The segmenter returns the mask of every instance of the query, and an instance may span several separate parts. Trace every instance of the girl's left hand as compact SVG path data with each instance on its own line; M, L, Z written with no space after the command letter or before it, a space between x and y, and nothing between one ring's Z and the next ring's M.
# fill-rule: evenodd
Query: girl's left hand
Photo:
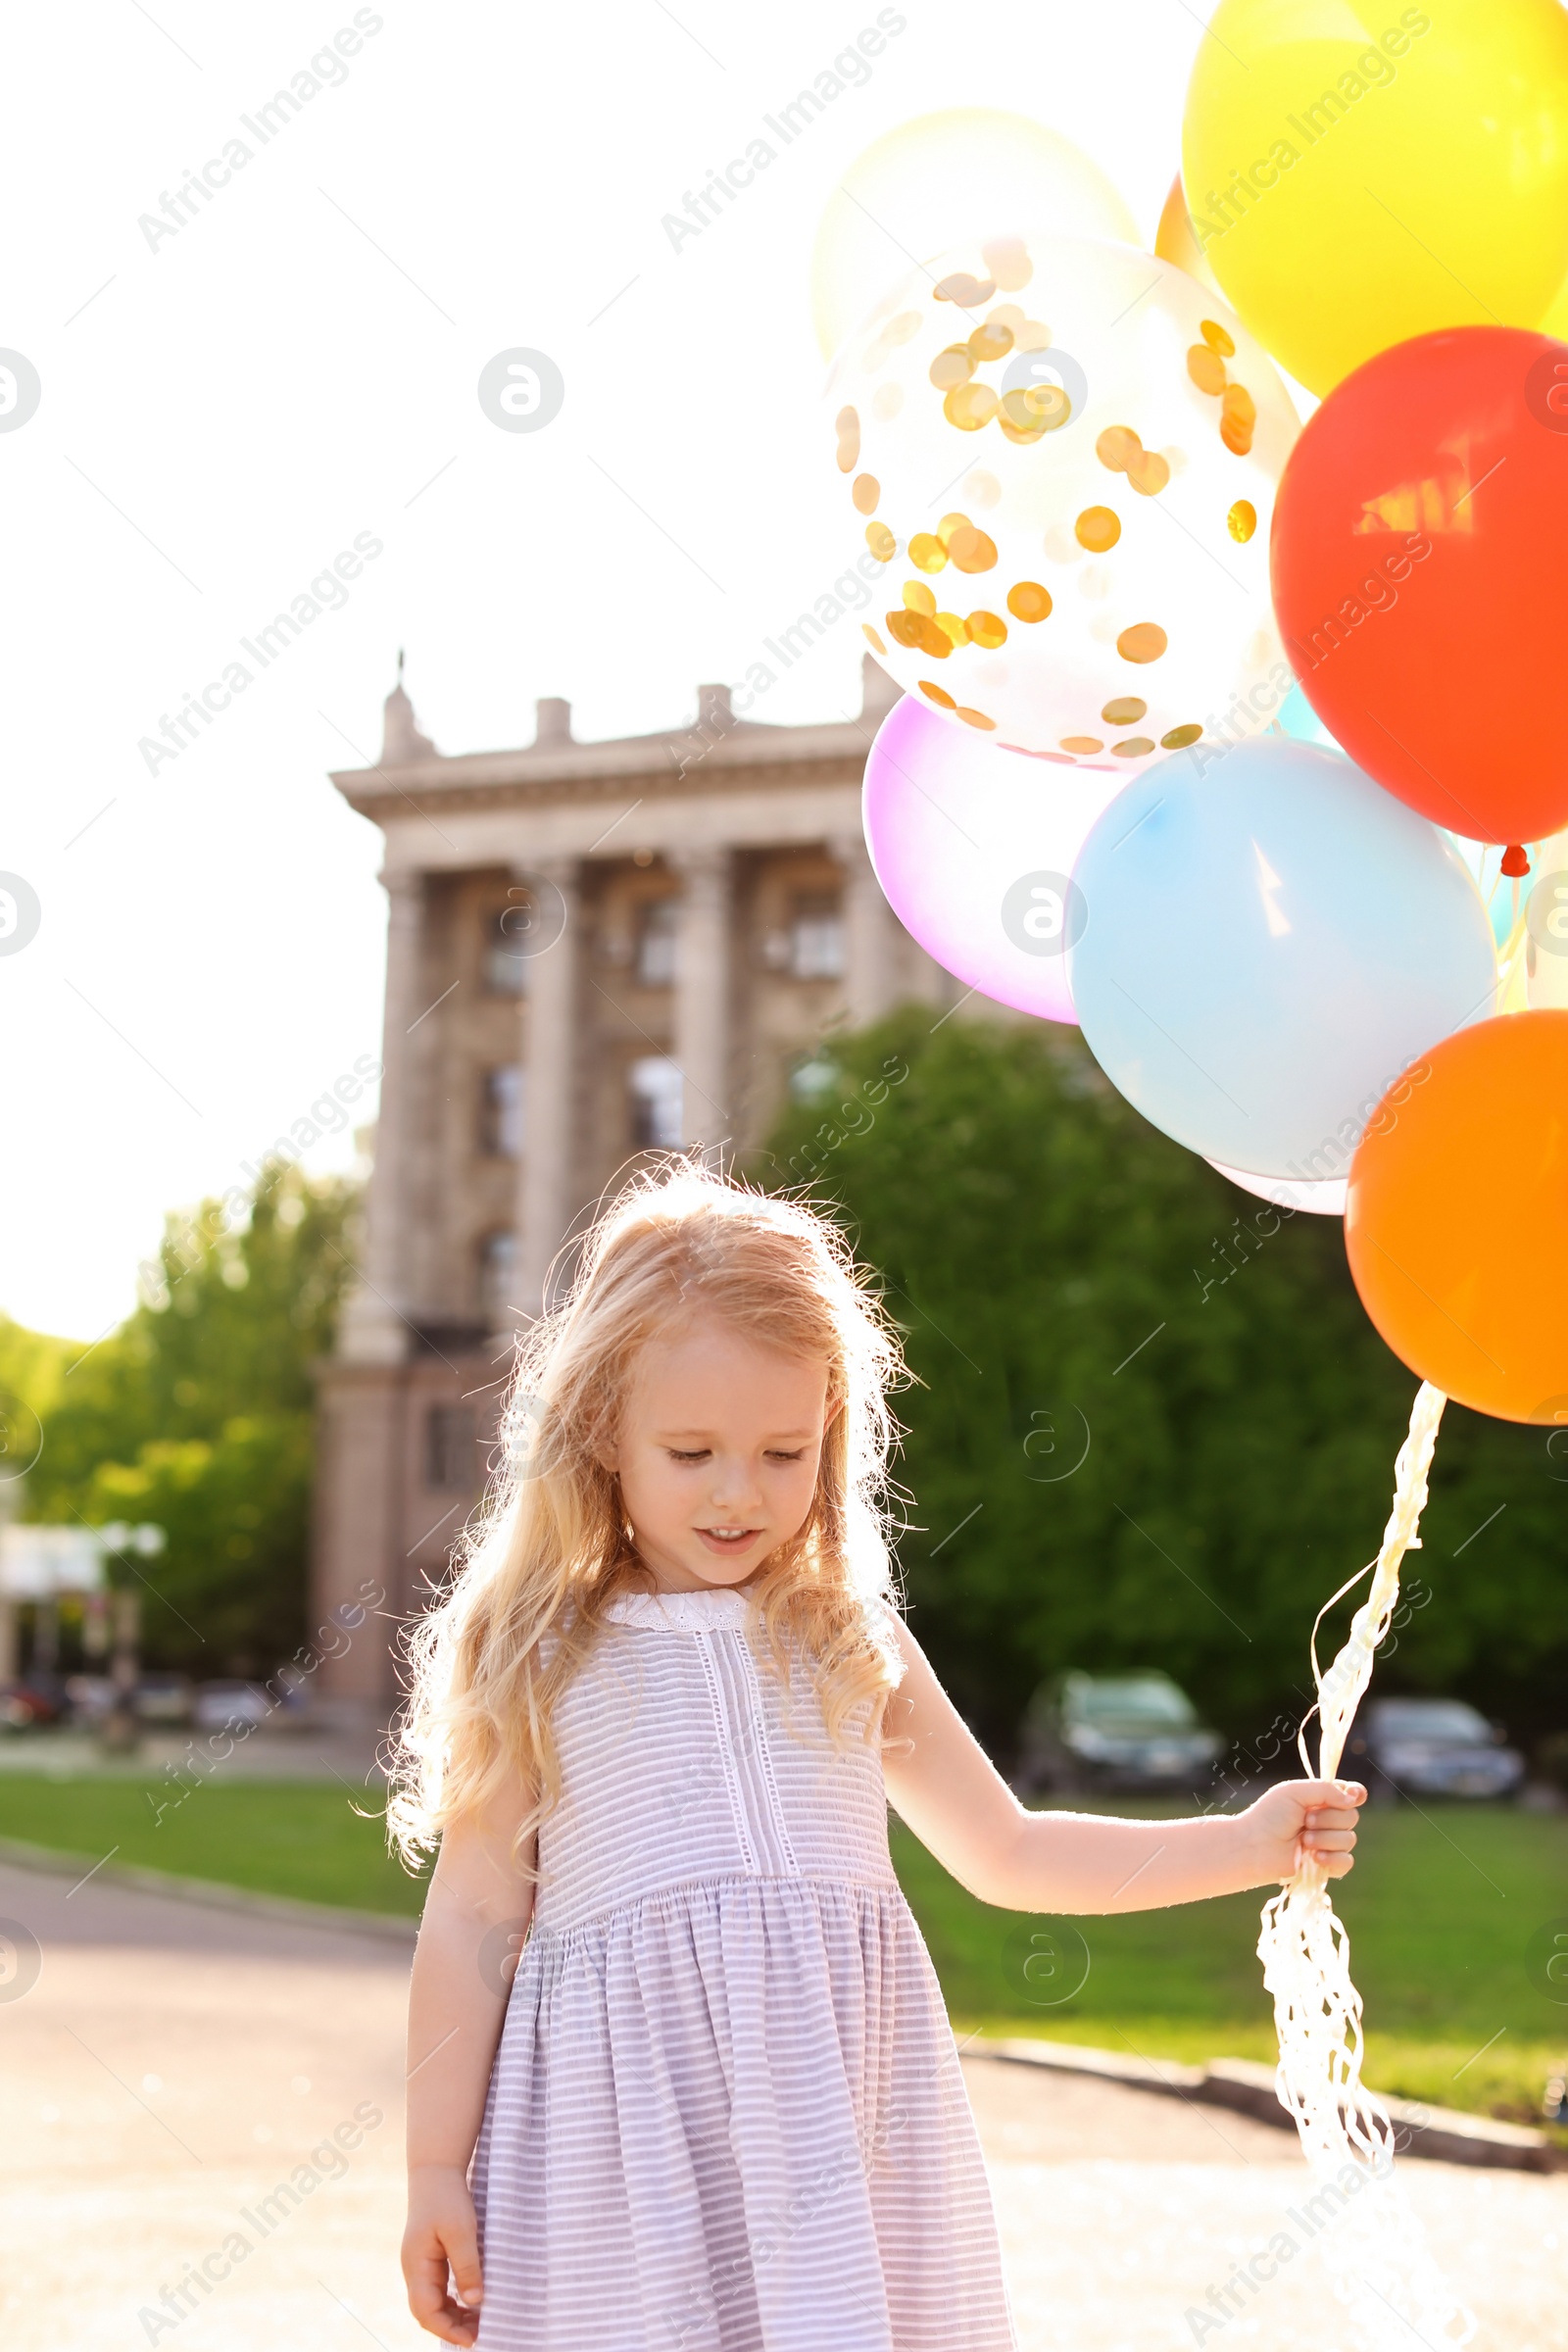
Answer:
M1298 1780L1275 1785L1239 1818L1239 1825L1257 1863L1256 1884L1288 1881L1306 1859L1315 1861L1329 1880L1343 1878L1352 1868L1358 1807L1366 1801L1367 1791L1360 1784L1348 1781Z

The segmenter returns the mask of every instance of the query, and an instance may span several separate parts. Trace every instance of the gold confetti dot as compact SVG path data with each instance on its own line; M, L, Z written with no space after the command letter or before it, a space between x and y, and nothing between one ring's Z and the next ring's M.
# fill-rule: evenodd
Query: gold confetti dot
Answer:
M1239 384L1231 384L1226 388L1222 405L1221 437L1226 447L1238 455L1248 455L1250 449L1256 422L1255 403L1245 387Z
M1119 634L1116 641L1118 654L1129 662L1142 664L1151 662L1160 658L1168 647L1167 633L1158 624L1147 621L1131 625Z
M999 554L994 542L987 534L967 523L953 532L947 541L949 557L962 572L973 574L995 567Z
M857 477L853 487L853 500L858 511L864 514L874 514L880 495L880 486L876 478L869 474L861 474Z
M966 382L974 373L975 358L966 344L958 343L943 349L932 361L928 371L929 379L937 389L947 392Z
M956 700L937 684L927 680L919 680L918 689L934 703L948 710L956 710Z
M1020 351L1031 351L1049 348L1053 340L1052 330L1043 320L1025 319L1021 324L1014 327L1014 347Z
M1212 351L1225 360L1235 355L1234 340L1225 328L1214 321L1205 319L1200 322L1200 330L1205 342Z
M978 710L970 707L956 706L956 715L966 723L976 728L988 731L995 731L997 723L994 719Z
M924 532L913 535L908 545L909 560L919 568L929 572L941 571L948 560L947 552L940 539L931 533Z
M994 474L984 469L977 469L966 475L962 487L975 505L983 509L991 509L999 504L1002 496L1001 483Z
M1070 419L1072 411L1070 398L1063 387L1048 382L1025 386L1023 393L1024 406L1028 416L1047 430L1057 429Z
M1102 709L1101 715L1106 723L1115 726L1134 724L1147 715L1148 707L1146 702L1136 697L1116 698L1106 703Z
M1120 520L1113 511L1105 507L1096 506L1080 512L1075 523L1075 534L1080 545L1091 553L1103 554L1117 543L1121 535Z
M891 562L897 551L897 544L894 534L885 523L873 521L866 526L865 537L867 546L879 562Z
M959 528L969 527L970 519L966 514L955 512L943 516L937 527L937 537L946 549L953 533Z
M944 632L953 648L962 647L969 641L965 621L955 613L939 611L934 616L934 625Z
M1155 747L1152 738L1136 736L1115 744L1111 748L1116 757L1130 758L1142 757L1152 752Z
M1184 748L1199 740L1202 732L1201 725L1188 722L1169 731L1160 738L1160 747L1171 751Z
M1076 736L1059 739L1061 749L1066 752L1085 756L1100 753L1104 747L1102 739L1088 736Z
M1112 471L1123 472L1143 454L1141 440L1136 432L1126 426L1112 426L1102 431L1097 439L1096 452L1100 462Z
M1043 422L1033 421L1023 426L1016 424L1006 413L998 415L997 422L1004 437L1014 446L1032 447L1043 439L1048 428ZM1022 398L1016 394L1009 394L1004 397L1007 401Z
M1033 267L1021 238L995 239L981 246L982 257L997 286L1008 292L1017 291L1027 284L1033 273Z
M859 457L859 423L857 410L852 406L847 406L839 412L836 421L838 440L837 462L840 471L847 473L854 471Z
M1230 507L1227 518L1227 527L1233 539L1242 543L1249 541L1255 532L1257 519L1255 508L1249 500L1239 500Z
M1155 496L1166 487L1170 478L1170 467L1167 460L1156 452L1144 450L1126 466L1127 476L1133 488L1143 496Z
M1187 355L1187 370L1192 381L1202 393L1217 397L1224 391L1226 384L1226 373L1222 358L1204 342L1190 348Z
M1008 611L1016 618L1025 622L1039 622L1049 615L1053 608L1053 601L1050 594L1041 584L1031 581L1019 581L1008 591L1006 602Z
M998 395L991 387L981 382L971 381L957 386L948 392L943 403L944 414L948 421L961 431L970 432L980 430L996 414L998 407Z
M1000 360L1011 349L1013 339L1010 327L988 320L972 332L968 339L967 349L975 365L984 365Z
M966 627L969 640L987 650L993 650L1005 643L1008 633L1005 624L999 615L983 610L972 612L967 616Z
M880 656L885 656L887 652L886 643L869 623L861 623L862 633L874 652Z
M933 616L910 612L907 618L914 646L932 659L942 660L949 659L954 649L954 638L944 624L948 616L940 614Z
M915 614L908 608L890 611L884 615L889 633L897 644L912 650L918 642L914 632Z
M961 308L968 309L991 299L997 290L995 282L991 280L980 280L966 272L955 272L941 280L934 288L934 300L950 301Z
M934 593L921 582L910 581L906 583L903 592L903 603L906 610L927 614L934 614L937 609Z

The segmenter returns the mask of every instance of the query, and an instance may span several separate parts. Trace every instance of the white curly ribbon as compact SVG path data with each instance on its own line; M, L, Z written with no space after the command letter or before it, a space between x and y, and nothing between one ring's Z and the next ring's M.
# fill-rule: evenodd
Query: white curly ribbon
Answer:
M1294 2117L1319 2191L1309 2202L1331 2277L1358 2336L1374 2352L1411 2352L1418 2339L1437 2352L1470 2342L1476 2321L1455 2299L1393 2173L1396 2132L1385 2107L1362 2082L1362 2000L1350 1977L1348 1936L1334 1910L1321 1865L1304 1857L1295 1875L1263 1908L1258 1953L1273 2000L1279 2044L1278 2096ZM1324 1614L1369 1571L1363 1568L1326 1603L1313 1628L1311 1651L1321 1749L1315 1777L1301 1729L1298 1746L1308 1777L1332 1778L1399 1596L1399 1568L1406 1549L1420 1548L1418 1527L1446 1395L1423 1382L1396 1463L1394 1502L1365 1600L1355 1614L1348 1639L1326 1673L1317 1666L1316 1639Z

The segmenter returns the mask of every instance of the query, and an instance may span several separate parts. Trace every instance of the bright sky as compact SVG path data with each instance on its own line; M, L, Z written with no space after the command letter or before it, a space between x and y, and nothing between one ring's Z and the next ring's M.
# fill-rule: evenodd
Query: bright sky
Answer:
M569 696L579 736L613 736L688 720L699 679L734 679L845 564L841 485L828 452L808 289L815 223L842 172L868 143L909 117L959 104L1017 108L1077 141L1119 187L1149 243L1179 156L1180 109L1200 18L1180 0L993 0L984 11L900 0L904 30L719 219L675 251L660 223L878 17L877 0L804 0L786 13L724 0L611 0L594 10L453 0L443 7L282 0L263 12L175 0L90 0L12 19L0 175L12 223L0 345L31 362L42 387L36 414L0 437L6 706L0 869L29 883L42 909L35 938L0 960L5 1123L0 1168L0 1307L27 1324L91 1340L126 1311L165 1212L222 1190L378 1039L384 921L376 831L342 805L325 771L373 760L399 644L421 724L448 753L528 742L537 695ZM499 431L478 405L484 364L517 346L548 354L565 385L561 413L539 432ZM857 708L859 632L846 624L783 677L755 716L799 721ZM343 595L265 670L239 648L357 543L377 546ZM240 659L254 679L193 743L151 772L138 744ZM356 24L361 41L337 79L263 144L249 118ZM145 216L239 137L253 154L176 232L148 242ZM308 1155L322 1168L353 1156L347 1134Z

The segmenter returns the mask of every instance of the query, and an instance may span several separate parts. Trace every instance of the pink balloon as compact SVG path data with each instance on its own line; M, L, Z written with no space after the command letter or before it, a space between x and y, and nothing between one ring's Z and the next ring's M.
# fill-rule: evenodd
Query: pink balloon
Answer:
M1022 1011L1065 1023L1076 1022L1063 954L1082 928L1085 905L1070 876L1088 830L1127 779L1121 771L1100 772L997 746L906 696L883 722L866 760L862 823L882 891L905 927L940 965L977 992Z

